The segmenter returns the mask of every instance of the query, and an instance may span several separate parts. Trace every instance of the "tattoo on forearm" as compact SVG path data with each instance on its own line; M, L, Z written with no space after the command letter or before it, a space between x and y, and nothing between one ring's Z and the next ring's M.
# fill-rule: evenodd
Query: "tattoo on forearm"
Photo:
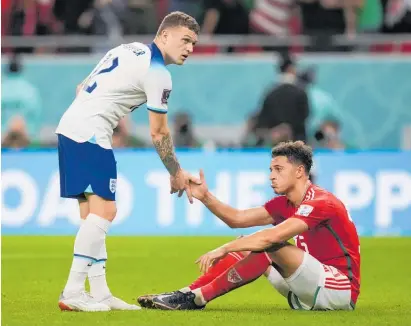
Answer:
M159 140L154 140L153 143L163 163L169 172L171 176L175 176L180 168L180 165L175 155L173 142L170 134L169 133L165 135Z

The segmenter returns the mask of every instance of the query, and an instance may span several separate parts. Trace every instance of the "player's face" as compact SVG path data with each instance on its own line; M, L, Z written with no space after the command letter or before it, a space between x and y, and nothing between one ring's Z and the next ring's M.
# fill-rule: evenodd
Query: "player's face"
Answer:
M271 186L276 194L282 195L288 193L294 186L296 182L299 171L299 167L295 164L291 163L286 156L278 156L271 159L270 170L270 174Z
M193 51L194 47L198 40L198 37L196 33L185 27L176 27L168 30L168 35L166 43L166 54L170 62L175 64L182 65L185 61L191 54Z

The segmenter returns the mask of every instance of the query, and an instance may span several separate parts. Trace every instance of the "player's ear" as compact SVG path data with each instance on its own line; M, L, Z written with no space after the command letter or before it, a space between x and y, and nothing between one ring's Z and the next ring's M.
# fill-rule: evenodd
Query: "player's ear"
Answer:
M160 35L160 39L163 44L165 44L167 42L168 34L168 29L165 29L161 31L159 37Z
M297 168L296 175L297 173L297 178L300 178L304 176L305 174L305 169L303 165L299 165Z

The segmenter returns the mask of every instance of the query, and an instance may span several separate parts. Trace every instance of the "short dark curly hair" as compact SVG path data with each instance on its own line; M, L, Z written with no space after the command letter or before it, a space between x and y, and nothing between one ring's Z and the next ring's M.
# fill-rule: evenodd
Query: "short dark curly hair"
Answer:
M185 13L178 11L174 11L165 16L157 31L157 35L159 35L164 29L174 27L183 26L181 27L186 27L198 35L200 31L200 27L196 20L191 16Z
M313 164L313 155L312 148L304 143L303 141L289 141L287 142L282 142L272 148L272 158L279 156L286 156L291 163L303 164L306 174L309 175L311 169Z

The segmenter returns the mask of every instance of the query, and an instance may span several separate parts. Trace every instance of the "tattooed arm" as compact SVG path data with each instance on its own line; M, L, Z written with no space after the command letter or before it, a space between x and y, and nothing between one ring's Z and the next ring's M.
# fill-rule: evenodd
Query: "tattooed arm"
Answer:
M153 112L149 110L150 130L152 140L157 152L166 168L171 176L175 177L181 168L176 156L174 146L169 128L168 127L167 119L167 115Z
M174 147L172 139L170 132L166 133L167 134L152 137L154 146L156 149L163 163L169 172L171 176L176 177L177 173L181 168L174 151Z

